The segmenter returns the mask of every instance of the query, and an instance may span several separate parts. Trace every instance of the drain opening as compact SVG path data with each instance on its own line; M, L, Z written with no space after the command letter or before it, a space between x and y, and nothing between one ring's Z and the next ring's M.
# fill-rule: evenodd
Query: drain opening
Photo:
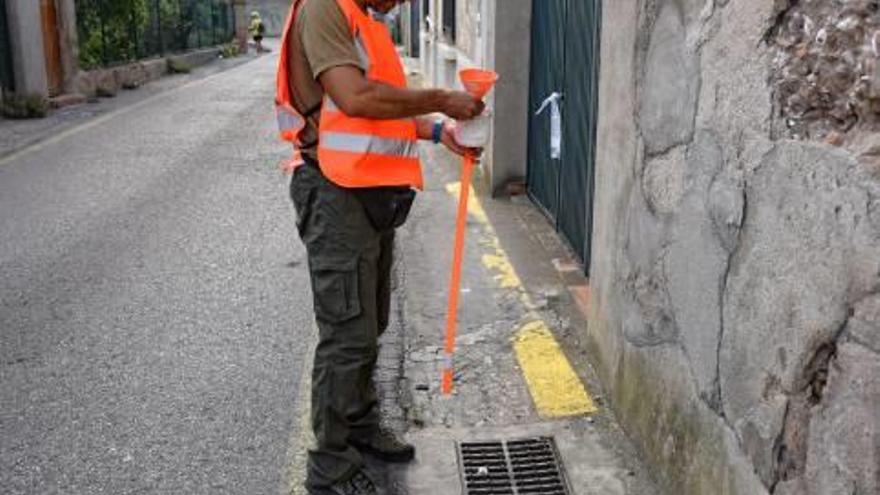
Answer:
M460 472L464 495L570 495L568 484L553 437L537 437L528 439L488 442L461 442L457 446Z

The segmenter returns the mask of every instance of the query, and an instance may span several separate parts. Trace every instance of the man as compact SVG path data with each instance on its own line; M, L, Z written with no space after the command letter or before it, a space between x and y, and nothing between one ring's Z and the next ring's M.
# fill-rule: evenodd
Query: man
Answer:
M251 21L248 29L255 43L257 53L262 53L264 50L262 45L262 41L264 37L265 30L265 26L258 11L251 11Z
M403 0L294 0L283 39L276 102L282 137L296 145L288 170L292 171L291 194L297 213L297 229L307 249L319 338L314 360L312 394L312 422L317 444L310 452L306 485L311 494L375 494L376 488L363 469L363 453L370 453L387 461L410 462L415 449L380 427L372 376L378 352L377 340L388 324L394 228L404 221L414 196L413 189L423 186L416 140L433 140L459 154L480 152L459 147L453 139L450 124L420 115L440 112L459 120L472 118L483 112L483 103L466 93L439 89L407 89L403 68L386 26L372 18L371 12L385 14Z

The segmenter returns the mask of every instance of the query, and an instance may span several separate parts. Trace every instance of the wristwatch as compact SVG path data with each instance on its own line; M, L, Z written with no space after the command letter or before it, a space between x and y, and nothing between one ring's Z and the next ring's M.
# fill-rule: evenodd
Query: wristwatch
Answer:
M440 143L444 126L444 122L442 119L435 121L432 130L432 141L436 144Z

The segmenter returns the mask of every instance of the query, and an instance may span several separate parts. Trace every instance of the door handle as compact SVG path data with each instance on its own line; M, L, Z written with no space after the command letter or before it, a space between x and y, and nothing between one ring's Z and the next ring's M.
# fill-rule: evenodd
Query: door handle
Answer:
M545 99L535 114L536 117L545 111L549 107L551 112L550 141L550 151L551 159L556 160L561 159L562 144L562 115L559 102L565 98L562 92L554 92Z

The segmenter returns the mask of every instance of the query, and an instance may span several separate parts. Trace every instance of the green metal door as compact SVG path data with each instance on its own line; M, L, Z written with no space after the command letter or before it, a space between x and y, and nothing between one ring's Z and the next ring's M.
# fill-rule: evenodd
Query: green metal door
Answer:
M14 91L14 76L12 70L12 62L10 38L9 34L6 5L6 0L0 0L0 87L5 91Z
M527 176L528 192L533 199L555 222L559 195L559 183L560 161L551 157L551 123L550 112L546 110L536 117L535 113L548 96L563 89L564 79L565 40L564 36L566 0L533 0L530 82L530 115Z
M533 2L531 85L530 90L531 110L529 140L528 186L530 196L547 214L588 270L590 262L590 240L592 228L592 209L594 154L597 114L598 48L600 17L600 0L544 0ZM534 115L545 99L555 92L562 94L559 104L561 115L561 155L557 158L552 158L551 129L551 110Z

